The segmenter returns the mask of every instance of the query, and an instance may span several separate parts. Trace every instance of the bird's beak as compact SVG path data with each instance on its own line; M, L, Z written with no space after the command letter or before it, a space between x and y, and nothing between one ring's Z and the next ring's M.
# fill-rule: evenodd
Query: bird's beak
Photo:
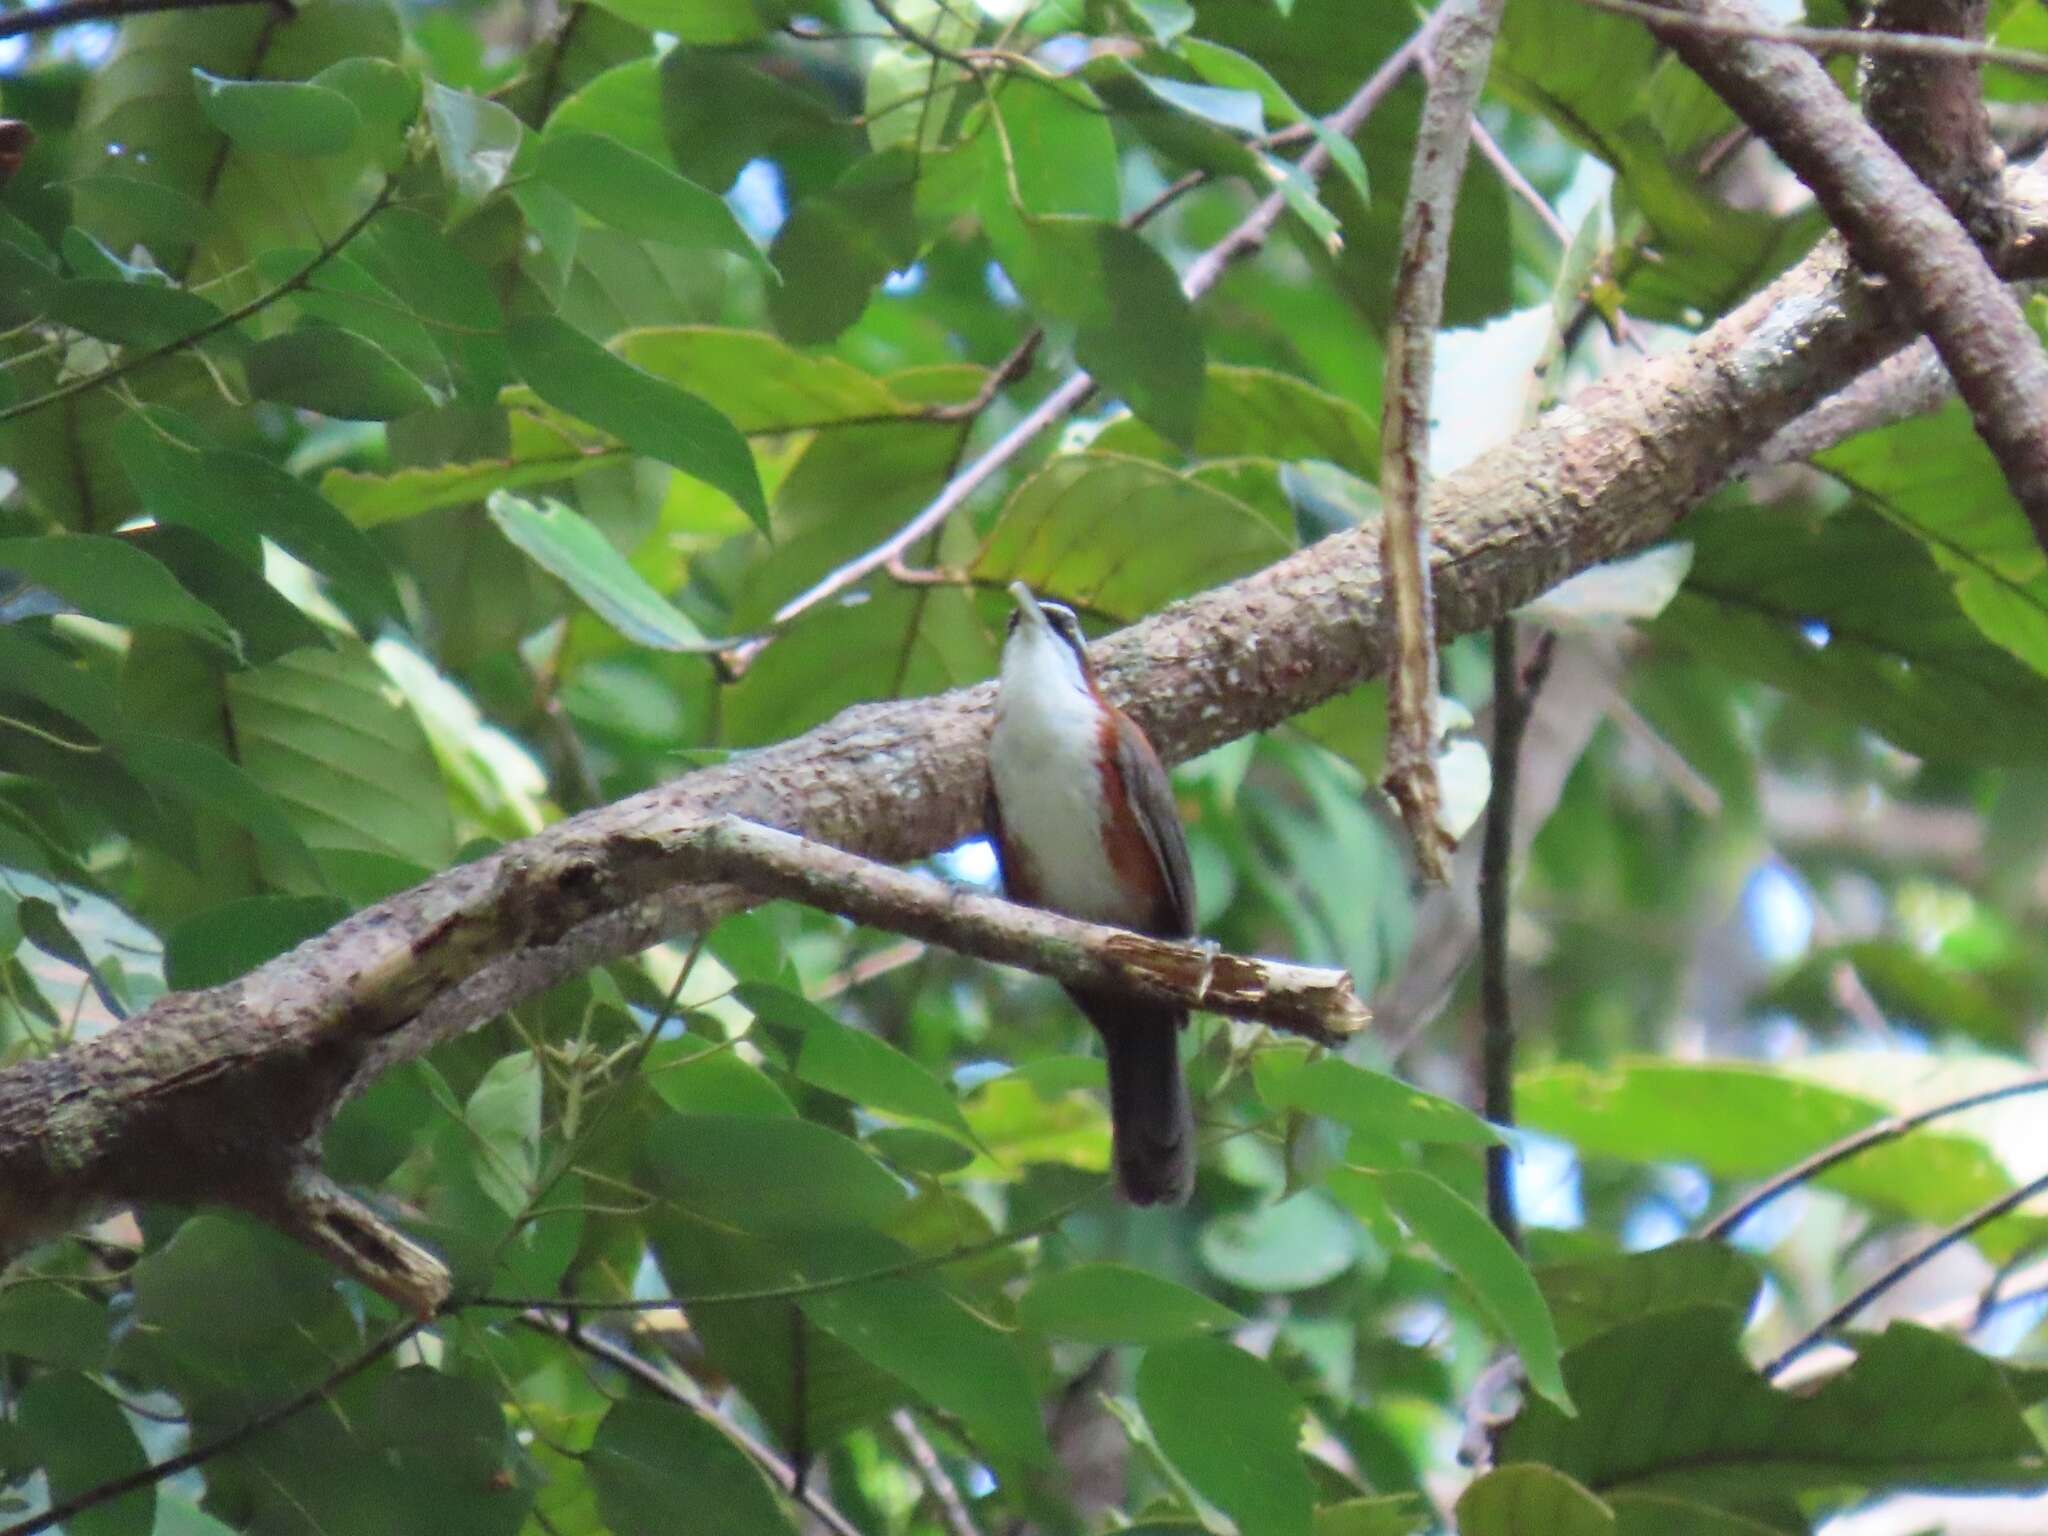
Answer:
M1047 619L1034 594L1024 582L1017 581L1010 584L1008 590L1025 621L1039 628L1047 627Z

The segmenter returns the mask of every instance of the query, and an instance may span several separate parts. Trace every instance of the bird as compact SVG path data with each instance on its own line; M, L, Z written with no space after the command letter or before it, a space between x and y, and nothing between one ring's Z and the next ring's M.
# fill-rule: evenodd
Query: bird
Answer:
M988 742L987 823L1008 898L1073 917L1163 938L1188 939L1195 935L1196 897L1185 835L1166 770L1142 730L1104 697L1091 668L1079 623L1070 607L1037 598L1021 580L1008 588L1016 604L1001 658L994 722ZM1192 1191L1195 1171L1194 1124L1177 1044L1187 1009L1069 986L1067 993L1101 1037L1107 1062L1115 1175L1120 1195L1133 1206L1181 1205Z

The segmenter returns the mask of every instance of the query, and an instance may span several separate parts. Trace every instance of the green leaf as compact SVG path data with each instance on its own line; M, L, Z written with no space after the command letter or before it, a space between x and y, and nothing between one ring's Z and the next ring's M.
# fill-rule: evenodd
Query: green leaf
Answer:
M786 989L758 983L744 983L735 989L735 998L766 1021L801 1032L802 1041L797 1060L798 1079L864 1106L943 1125L972 1136L954 1095L924 1067L878 1036L842 1025L822 1009Z
M47 1475L51 1501L59 1502L144 1469L149 1460L131 1425L108 1393L85 1376L61 1371L38 1376L20 1394L14 1420ZM149 1536L155 1522L156 1484L146 1482L142 1487L65 1520L64 1529L75 1536Z
M1918 536L1952 584L1957 603L1985 635L2036 670L2048 674L2048 561L1994 458L1978 436L1962 403L1953 401L1941 411L1857 436L1818 458L1817 465L1840 476L1893 521Z
M1031 218L1026 224L1029 255L1018 262L1014 251L1004 253L1018 285L1043 315L1076 328L1075 355L1110 396L1121 399L1141 418L1168 439L1185 447L1194 440L1205 382L1204 348L1191 308L1170 265L1141 236L1117 223L1065 216Z
M1246 456L1285 461L1322 460L1367 480L1377 480L1380 458L1377 423L1354 403L1293 376L1262 368L1212 364L1208 369L1190 452L1194 458L1209 460ZM1110 423L1090 444L1093 451L1171 460L1179 456L1158 433L1134 417Z
M413 866L441 867L454 858L455 842L446 789L423 730L364 646L343 640L333 651L302 648L268 665L228 677L226 692L242 769L281 802L329 879L345 895L350 894L348 854L375 854Z
M1272 1366L1219 1339L1195 1338L1157 1345L1147 1351L1136 1376L1136 1397L1159 1448L1190 1485L1232 1518L1242 1536L1311 1536L1314 1492L1298 1446L1303 1405Z
M253 346L244 364L251 392L258 397L311 410L339 419L386 421L440 404L413 374L376 343L334 326L313 324L273 337Z
M308 84L338 93L353 105L365 128L366 149L387 172L396 172L403 163L405 135L417 120L424 100L420 79L386 59L356 55L335 62L315 75Z
M1231 1283L1253 1291L1279 1293L1311 1289L1335 1278L1352 1264L1358 1253L1357 1231L1351 1220L1320 1192L1306 1190L1276 1204L1247 1213L1221 1216L1204 1227L1199 1242L1201 1257L1210 1270Z
M0 1352L58 1367L88 1371L102 1367L108 1351L109 1312L105 1304L51 1276L47 1280L24 1266L0 1292Z
M657 1041L650 1049L644 1077L665 1104L685 1114L795 1117L796 1111L788 1096L762 1069L742 1059L735 1051L687 1038Z
M115 431L115 449L142 502L160 521L196 528L229 550L248 554L242 546L256 534L265 535L330 581L350 601L368 606L380 615L399 616L403 611L391 571L375 546L312 487L272 461L238 450L206 447L187 420L160 408L132 413Z
M457 194L458 206L466 210L482 203L503 183L520 148L524 130L517 117L502 104L429 80L424 102L445 177Z
M1014 1337L993 1327L933 1283L920 1277L900 1276L810 1295L800 1303L806 1317L943 1411L955 1414L990 1456L1035 1467L1049 1462L1051 1453L1039 1411L1038 1395Z
M1500 1142L1499 1133L1472 1112L1396 1079L1329 1055L1310 1061L1301 1050L1278 1049L1261 1052L1254 1064L1254 1076L1261 1096L1273 1109L1302 1111L1327 1116L1371 1136L1402 1140L1488 1145Z
M1539 1268L1534 1275L1554 1318L1562 1347L1569 1350L1614 1328L1649 1314L1705 1304L1724 1305L1746 1317L1754 1303L1762 1280L1754 1260L1724 1243L1687 1239L1645 1252Z
M716 1511L719 1530L735 1536L789 1536L793 1529L778 1498L749 1457L704 1415L675 1403L632 1397L614 1404L606 1414L584 1459L606 1524L620 1536L643 1536L689 1528L704 1520L706 1511Z
M574 131L548 135L534 159L534 173L558 188L591 216L635 238L666 243L688 249L715 249L739 256L772 276L770 262L743 229L722 197L688 180L653 159L603 134Z
M1019 1323L1039 1331L1094 1344L1157 1344L1195 1333L1238 1326L1242 1317L1205 1296L1152 1274L1122 1265L1096 1262L1040 1275L1018 1300Z
M1762 1066L1740 1063L1691 1063L1623 1058L1603 1072L1567 1064L1522 1075L1517 1082L1517 1113L1526 1126L1571 1141L1588 1154L1623 1157L1630 1162L1689 1162L1715 1178L1764 1178L1891 1114L1896 1106ZM1937 1223L1949 1222L2013 1189L2011 1177L1979 1141L1929 1128L1877 1146L1817 1177L1816 1183L1878 1208Z
M1009 195L1026 215L1070 214L1101 221L1117 220L1121 209L1116 143L1109 116L1088 86L1075 80L1017 81L993 99L1002 132L1000 146L1011 186L990 189L990 195Z
M831 189L799 201L778 231L769 255L783 282L768 294L769 313L778 334L799 346L831 343L861 318L882 279L915 261L920 243L913 210L918 166L908 149L897 148L858 161Z
M162 796L221 814L229 823L245 829L275 859L281 883L318 889L324 882L313 855L281 804L237 764L205 744L131 730L116 738L119 761Z
M1460 1536L1613 1536L1617 1526L1613 1512L1585 1488L1554 1468L1529 1463L1499 1467L1472 1483L1458 1499L1456 1512Z
M518 1051L501 1058L487 1071L465 1106L464 1118L477 1143L475 1173L483 1190L509 1215L522 1213L534 1189L539 1164L543 1087L540 1065L532 1051Z
M633 643L665 651L701 651L717 649L719 642L706 639L692 621L646 582L595 525L552 497L538 507L503 490L493 491L486 503L490 517L507 539L567 586L611 626Z
M612 343L621 358L655 377L699 393L746 434L780 433L894 416L916 418L923 402L904 399L883 380L833 355L802 352L769 333L710 326L672 326L637 329L623 333Z
M1191 478L1147 461L1105 454L1081 453L1060 455L1019 487L1001 512L971 570L977 580L999 586L1021 578L1037 590L1117 618L1134 619L1180 598L1263 567L1290 551L1292 542L1254 509Z
M1435 1511L1424 1497L1412 1493L1349 1499L1339 1503L1320 1506L1315 1513L1315 1536L1422 1536L1438 1527Z
M685 47L670 49L659 62L659 120L643 126L658 128L673 161L685 176L715 190L728 190L748 162L799 150L811 151L834 142L859 141L841 126L823 94L777 77L747 58L719 50ZM571 118L572 99L550 121L551 131L559 120L590 127L608 126Z
M1521 1358L1532 1388L1568 1412L1573 1409L1558 1365L1561 1352L1556 1329L1543 1296L1522 1259L1481 1212L1434 1177L1417 1169L1371 1170L1370 1176L1400 1219L1446 1263L1473 1292Z
M362 127L361 116L348 96L322 85L264 80L228 80L194 67L192 72L200 103L208 119L243 151L299 157L317 157L340 154L353 146Z
M139 348L157 348L184 341L220 321L223 312L211 301L187 290L112 278L83 277L56 284L43 298L47 318L101 339Z
M702 399L653 377L619 358L556 317L540 315L519 319L507 335L517 366L544 401L615 436L635 451L660 460L725 492L765 531L768 511L750 449L730 421Z
M79 611L108 622L130 626L159 625L196 636L224 650L233 650L234 636L218 614L188 594L162 564L121 540L99 535L49 535L0 539L0 571L12 572L49 590Z
M798 8L794 0L606 0L606 9L652 31L667 31L686 44L723 46L753 41L784 23Z
M855 1142L825 1127L801 1120L750 1115L675 1115L659 1121L647 1136L648 1178L683 1209L719 1223L767 1232L848 1226L885 1226L908 1201L903 1186Z
M402 1486L411 1529L443 1536L511 1536L522 1528L534 1491L499 1399L497 1388L445 1371L417 1365L395 1372L379 1384L364 1428L371 1459L386 1465Z
M21 898L13 911L22 938L42 952L83 972L104 1007L117 1018L125 1017L129 1011L128 1005L89 954L54 905L40 897Z
M1858 507L1806 520L1779 509L1731 509L1702 508L1686 519L1696 558L1685 586L1650 631L1722 666L1748 673L1877 731L1907 750L1942 762L1964 749L1996 763L2036 762L2048 753L2048 680L1991 643L1962 611L1917 540Z
M1266 131L1263 104L1255 91L1178 80L1168 77L1137 72L1135 77L1163 102L1176 109L1235 134L1257 137Z
M165 940L165 981L172 989L185 990L216 986L242 976L259 965L324 932L349 914L348 904L335 897L262 895L229 901L196 914L171 931Z
M1946 1336L1902 1322L1864 1344L1854 1365L1809 1395L1780 1394L1759 1377L1739 1347L1740 1316L1724 1307L1706 1306L1655 1314L1602 1334L1566 1356L1565 1375L1580 1414L1569 1420L1550 1403L1532 1399L1502 1437L1498 1454L1504 1462L1539 1461L1554 1467L1604 1498L1623 1490L1661 1493L1742 1510L1819 1489L2037 1486L2045 1468L2041 1448L1995 1364Z

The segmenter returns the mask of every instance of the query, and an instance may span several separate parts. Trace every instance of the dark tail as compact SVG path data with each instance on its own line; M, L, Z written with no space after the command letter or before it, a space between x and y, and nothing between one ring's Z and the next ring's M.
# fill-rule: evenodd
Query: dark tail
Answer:
M1121 1000L1105 1003L1075 998L1103 1038L1108 1068L1114 1159L1120 1195L1132 1205L1181 1205L1189 1197L1195 1177L1195 1141L1192 1114L1177 1048L1178 1035L1187 1015L1180 1010L1151 1008Z

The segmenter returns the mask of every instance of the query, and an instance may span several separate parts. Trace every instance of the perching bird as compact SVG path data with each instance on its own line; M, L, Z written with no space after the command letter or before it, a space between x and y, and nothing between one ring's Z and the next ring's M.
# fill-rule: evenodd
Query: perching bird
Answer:
M1139 728L1101 696L1074 613L1060 604L1039 601L1021 581L1009 587L1017 604L1002 657L995 724L989 741L989 830L998 854L1006 891L1016 901L1158 937L1193 937L1195 896L1185 838L1165 768ZM1116 1176L1121 1194L1134 1205L1181 1204L1194 1180L1194 1127L1177 1045L1187 1010L1068 988L1071 997L1103 1039L1108 1068Z

